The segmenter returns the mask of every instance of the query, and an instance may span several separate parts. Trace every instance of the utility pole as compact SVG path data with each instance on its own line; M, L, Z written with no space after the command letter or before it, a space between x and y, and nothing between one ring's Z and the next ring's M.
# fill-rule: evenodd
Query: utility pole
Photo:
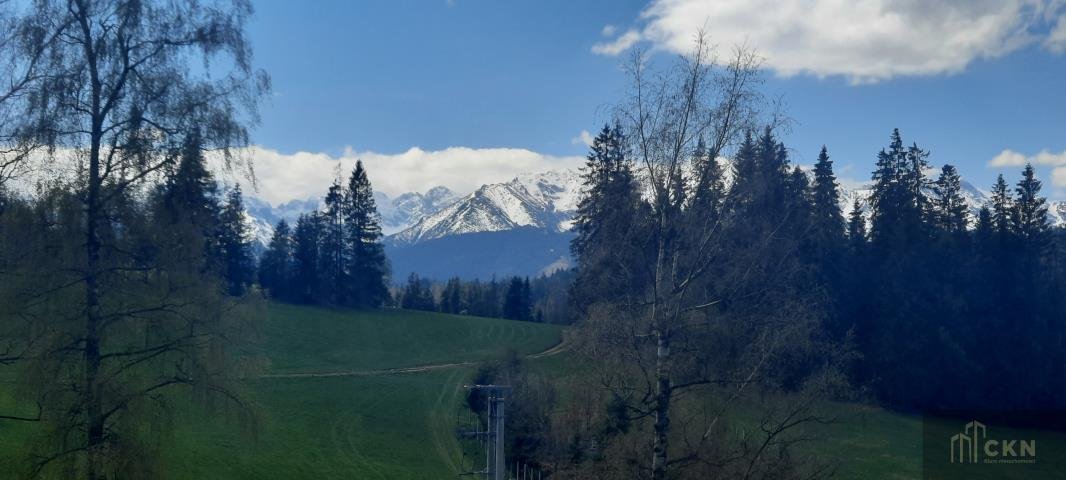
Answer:
M483 433L486 456L486 469L481 472L486 480L505 480L507 474L504 447L506 414L505 409L506 392L511 390L510 386L494 385L471 385L465 387L471 390L477 390L484 391L487 395L486 405L487 411L487 430Z

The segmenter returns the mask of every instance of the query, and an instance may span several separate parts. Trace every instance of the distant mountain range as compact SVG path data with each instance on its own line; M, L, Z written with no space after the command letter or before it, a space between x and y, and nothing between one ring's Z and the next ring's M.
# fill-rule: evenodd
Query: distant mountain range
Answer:
M407 228L389 237L386 243L397 247L411 245L445 237L471 233L508 231L523 227L531 227L557 233L569 231L577 205L581 181L577 170L560 170L531 174L523 174L508 182L483 185L475 191L434 212L425 211L423 216Z
M578 170L569 169L523 174L507 182L487 184L462 197L444 186L434 187L425 192L408 192L392 198L380 192L374 195L381 216L387 254L393 266L393 278L399 282L412 271L431 278L461 277L486 279L494 275L536 275L571 266L568 247L573 219L580 196L581 179ZM273 232L273 226L281 217L293 223L299 214L318 208L319 199L296 200L274 207L256 198L248 198L246 204L255 238L265 246ZM857 198L869 214L867 202L872 190L871 184L841 187L841 207L846 216ZM963 195L975 219L978 209L988 201L987 193L963 180ZM1050 202L1049 211L1053 224L1066 225L1066 201Z

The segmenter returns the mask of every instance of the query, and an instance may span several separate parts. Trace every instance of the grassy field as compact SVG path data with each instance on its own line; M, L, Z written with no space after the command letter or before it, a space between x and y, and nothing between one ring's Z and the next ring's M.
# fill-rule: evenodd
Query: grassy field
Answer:
M416 373L310 377L278 377L249 380L248 393L255 403L257 421L252 425L224 415L207 418L192 409L177 412L173 420L173 435L162 439L167 479L420 479L453 478L458 471L458 446L454 439L455 419L465 392L461 386L473 378L473 366L459 366ZM357 312L272 304L259 348L269 360L268 374L371 372L391 368L480 361L497 358L510 348L523 355L547 350L560 341L560 328L552 325L410 311ZM15 470L31 425L0 422L0 478ZM11 398L0 394L0 408Z
M523 355L543 351L560 342L561 328L550 325L409 311L356 312L272 304L258 349L269 359L268 378L248 379L248 393L255 403L256 423L242 422L229 415L207 417L190 408L174 415L173 434L160 440L168 479L423 479L456 478L460 454L454 437L455 415L462 408L463 384L470 381L475 368L464 363L498 358L509 348ZM910 479L921 478L922 418L859 405L826 404L841 421L819 432L823 440L810 448L812 454L840 459L837 478L854 479L879 478ZM0 478L15 470L31 425L0 422ZM589 373L567 353L530 360L531 367L559 378ZM461 364L413 373L385 373L381 370L443 364ZM1041 437L1045 449L1066 445L1066 437ZM0 408L9 407L10 398L0 391Z

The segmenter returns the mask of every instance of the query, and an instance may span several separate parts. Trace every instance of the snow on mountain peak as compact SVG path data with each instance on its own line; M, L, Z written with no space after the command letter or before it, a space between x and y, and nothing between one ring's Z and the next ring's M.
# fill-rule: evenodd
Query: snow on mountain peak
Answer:
M579 173L575 170L552 170L544 172L521 174L508 182L485 185L441 210L424 217L409 228L392 236L390 240L398 244L411 244L452 235L467 233L501 231L528 226L558 231L568 230L572 216L576 209L581 182Z

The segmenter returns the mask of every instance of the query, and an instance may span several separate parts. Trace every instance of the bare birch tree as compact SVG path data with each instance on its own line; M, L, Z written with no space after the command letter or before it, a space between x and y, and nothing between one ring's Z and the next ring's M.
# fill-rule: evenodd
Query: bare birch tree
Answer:
M583 348L589 356L606 364L603 381L625 422L651 421L650 429L630 433L629 445L616 454L635 456L636 474L657 480L677 477L682 470L704 475L758 476L769 445L780 445L785 431L818 418L810 415L806 404L793 409L778 409L764 420L760 447L748 448L749 440L729 446L717 442L728 407L745 400L741 395L763 381L787 349L809 341L816 321L803 300L781 299L770 302L776 309L742 314L722 312L722 303L763 302L775 294L772 284L757 284L785 272L789 248L779 248L784 221L740 246L729 238L731 229L747 220L726 214L714 215L691 208L704 186L717 180L709 178L718 159L728 155L761 120L776 126L777 117L759 119L766 101L760 93L760 58L752 51L740 47L722 64L703 32L695 38L693 51L664 71L653 71L643 53L634 54L627 66L632 88L615 113L629 140L629 149L645 186L651 212L643 229L645 251L632 268L646 268L648 285L633 286L626 300L593 306L586 322ZM713 202L721 213L738 211L739 197L731 194ZM722 409L706 407L715 395ZM738 471L735 466L746 462L748 467Z
M181 245L162 241L159 253L148 255L128 242L143 216L131 200L147 181L163 175L175 164L186 136L197 135L205 147L221 152L228 165L249 167L236 152L248 143L247 125L256 121L257 103L270 86L268 76L252 68L250 47L243 28L253 9L247 1L35 0L18 15L19 26L1 60L2 64L23 72L15 110L2 120L28 144L45 146L55 162L70 153L77 162L73 211L63 194L56 194L53 213L67 215L56 228L79 240L74 250L58 245L52 271L36 273L51 284L41 291L25 293L32 298L17 318L35 317L29 328L40 335L26 382L36 382L37 415L30 418L47 422L54 433L35 463L33 474L58 463L64 476L96 479L147 475L145 451L138 450L134 433L146 426L168 390L184 386L238 400L224 383L235 375L224 346L242 331L234 304L183 266Z

